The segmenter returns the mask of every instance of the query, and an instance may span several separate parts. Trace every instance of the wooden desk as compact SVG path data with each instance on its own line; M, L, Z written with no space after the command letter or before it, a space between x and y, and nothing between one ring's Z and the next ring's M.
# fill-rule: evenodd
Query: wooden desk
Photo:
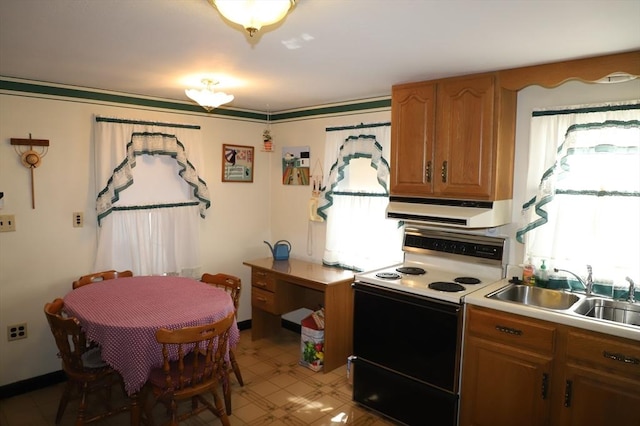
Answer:
M290 259L286 261L274 261L271 257L242 262L252 269L252 341L277 334L281 327L281 315L300 308L316 310L322 305L325 310L325 338L324 372L329 372L346 363L348 358L352 353L353 340L352 336L353 320L353 296L351 285L354 279L353 272L296 259Z

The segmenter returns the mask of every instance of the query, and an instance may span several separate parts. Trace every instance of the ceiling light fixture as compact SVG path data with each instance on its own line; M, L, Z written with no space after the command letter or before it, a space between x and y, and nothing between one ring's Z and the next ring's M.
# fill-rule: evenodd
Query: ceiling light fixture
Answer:
M185 94L200 105L209 112L223 104L231 102L234 98L234 96L221 92L214 92L213 86L219 84L219 82L209 79L202 79L201 82L205 87L201 89L189 89L185 90Z
M288 12L295 4L295 0L209 0L222 16L228 20L244 27L251 37L264 26L273 24L284 18Z

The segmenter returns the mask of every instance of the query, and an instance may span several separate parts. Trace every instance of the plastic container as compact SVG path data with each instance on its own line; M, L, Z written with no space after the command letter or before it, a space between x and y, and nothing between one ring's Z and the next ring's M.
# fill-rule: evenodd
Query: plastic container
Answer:
M531 261L531 259L529 259L528 263L523 266L523 284L528 285L535 285L535 269Z
M538 275L536 278L536 285L543 287L547 287L548 285L548 279L549 281L547 267L545 263L545 260L542 260L542 263L538 269Z

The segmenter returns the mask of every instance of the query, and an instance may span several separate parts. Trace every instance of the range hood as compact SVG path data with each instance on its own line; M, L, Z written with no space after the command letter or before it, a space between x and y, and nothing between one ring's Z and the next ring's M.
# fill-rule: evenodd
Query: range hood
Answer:
M501 226L511 222L512 200L486 201L458 200L391 196L386 215L390 218L416 224L445 226L461 228L485 228Z

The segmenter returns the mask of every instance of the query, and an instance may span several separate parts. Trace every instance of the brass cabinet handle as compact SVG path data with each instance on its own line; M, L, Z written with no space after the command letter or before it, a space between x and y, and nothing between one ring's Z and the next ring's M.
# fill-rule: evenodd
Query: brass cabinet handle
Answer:
M507 334L516 335L520 336L524 333L520 330L504 326L498 325L496 325L495 328L496 330Z
M267 283L262 281L257 281L253 284L256 286L261 287L267 287Z
M260 302L266 303L267 301L267 299L263 297L257 296L256 299Z
M266 277L267 275L267 273L265 272L259 271L254 272L257 273L255 274L262 277Z
M624 363L637 365L640 364L640 359L636 358L632 356L627 356L623 354L610 352L606 351L603 351L603 356L606 358L617 361L624 362Z
M426 181L427 183L431 183L432 175L432 168L431 170L432 165L431 161L428 161L425 170L425 175Z
M441 170L441 174L442 182L445 183L446 183L447 179L447 169L448 163L447 161L443 161L442 167Z

